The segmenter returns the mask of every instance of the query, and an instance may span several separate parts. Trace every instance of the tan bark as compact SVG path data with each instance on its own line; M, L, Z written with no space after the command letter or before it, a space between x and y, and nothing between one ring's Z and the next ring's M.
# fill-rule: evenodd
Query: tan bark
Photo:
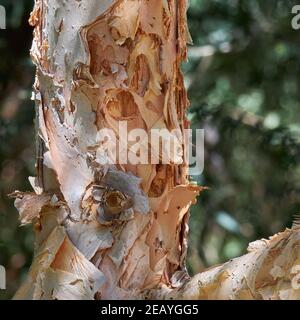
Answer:
M238 300L300 300L300 230L299 226L295 226L292 230L287 230L272 237L268 240L263 239L250 244L248 250L249 253L243 256L232 260L222 265L211 268L195 276L190 280L185 282L179 289L175 290L168 288L164 288L159 292L155 292L153 297L160 299L190 299L201 300L212 299L225 300L229 299Z
M180 64L186 57L186 44L189 38L186 22L186 0L85 0L79 1L37 0L29 22L35 27L32 57L37 69L34 95L36 103L38 152L37 177L30 180L36 193L14 193L22 223L34 223L36 235L35 257L26 281L16 294L15 299L84 299L211 298L294 298L299 296L299 229L295 228L266 241L259 242L246 256L207 271L190 280L185 270L189 209L202 189L188 181L187 158L182 165L132 165L102 166L99 151L99 129L108 127L118 134L118 122L127 121L128 129L139 128L149 132L152 128L184 130L190 126L184 115L188 105ZM125 138L118 135L120 141Z

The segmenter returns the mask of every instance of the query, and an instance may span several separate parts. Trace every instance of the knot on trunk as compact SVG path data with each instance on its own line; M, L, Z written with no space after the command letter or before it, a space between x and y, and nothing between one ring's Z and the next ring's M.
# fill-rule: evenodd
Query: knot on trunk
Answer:
M114 220L127 220L132 217L134 213L132 209L133 205L133 199L129 196L117 190L110 188L98 186L93 186L92 196L94 202L98 204L97 209L97 221L103 224L110 222Z

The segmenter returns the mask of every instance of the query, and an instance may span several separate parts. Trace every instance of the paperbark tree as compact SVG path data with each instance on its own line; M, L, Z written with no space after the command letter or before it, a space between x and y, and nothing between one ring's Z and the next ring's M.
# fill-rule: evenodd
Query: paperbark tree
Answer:
M217 299L287 299L300 298L300 233L297 224L293 228L271 238L251 244L247 255L211 269L190 279L185 268L188 229L189 209L202 189L188 181L188 158L181 164L121 164L119 155L117 165L104 165L99 132L104 128L111 129L123 145L125 138L119 131L119 121L126 121L129 129L142 129L149 133L153 129L183 130L190 127L185 115L188 104L180 63L187 58L187 44L189 37L186 21L186 0L37 0L29 22L35 27L31 54L37 69L34 91L36 106L37 152L37 177L30 179L35 193L14 192L22 224L33 223L36 235L35 257L26 281L15 295L15 299ZM129 155L133 145L127 147ZM183 151L188 146L183 142Z

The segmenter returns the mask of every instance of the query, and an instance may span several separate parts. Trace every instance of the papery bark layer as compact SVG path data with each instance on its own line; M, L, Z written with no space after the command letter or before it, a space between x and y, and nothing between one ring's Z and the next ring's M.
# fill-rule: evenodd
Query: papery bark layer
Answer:
M37 69L34 95L36 104L37 124L37 178L30 178L35 193L14 193L22 224L33 223L36 234L35 257L26 281L16 294L15 299L136 299L158 298L205 299L284 299L299 298L299 227L275 236L268 241L261 241L252 246L248 255L211 269L189 280L185 267L187 244L189 209L202 189L188 181L188 158L181 164L101 165L99 133L102 128L112 129L122 144L125 138L119 131L119 122L126 121L128 129L144 129L148 135L153 128L183 131L190 127L185 115L188 104L180 64L187 56L187 44L189 37L186 21L186 0L83 0L79 1L37 0L29 22L35 27L31 54ZM183 142L183 150L189 147ZM128 153L133 145L128 144Z

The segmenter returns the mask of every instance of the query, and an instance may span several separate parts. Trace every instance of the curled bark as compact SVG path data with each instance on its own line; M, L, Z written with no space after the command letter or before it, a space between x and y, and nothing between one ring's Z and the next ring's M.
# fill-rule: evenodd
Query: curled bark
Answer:
M202 189L188 181L188 158L182 164L123 164L118 154L117 165L102 165L103 157L111 158L111 154L102 155L99 133L102 128L112 129L122 144L125 138L120 133L119 123L126 120L128 129L144 129L149 135L152 128L182 131L190 127L185 115L188 103L179 64L187 57L186 45L189 38L186 21L186 0L83 0L79 1L37 0L29 22L34 26L34 40L31 53L37 68L34 97L36 102L38 152L37 177L30 179L36 194L15 193L22 223L34 223L36 235L35 257L27 279L16 295L15 299L90 299L179 298L267 298L277 282L290 289L298 268L290 253L285 259L284 252L297 254L298 229L287 231L266 242L262 242L246 256L220 267L214 268L190 280L185 270L189 209ZM275 298L291 298L294 293L280 290ZM131 154L133 145L129 144L126 151ZM187 146L183 143L183 151Z
M188 299L205 300L209 299L236 300L300 300L300 230L299 225L273 236L268 240L263 239L250 244L248 250L248 254L230 261L222 265L214 267L195 276L184 284L178 290L171 290L168 288L163 288L159 293L155 293L155 298L166 299Z

